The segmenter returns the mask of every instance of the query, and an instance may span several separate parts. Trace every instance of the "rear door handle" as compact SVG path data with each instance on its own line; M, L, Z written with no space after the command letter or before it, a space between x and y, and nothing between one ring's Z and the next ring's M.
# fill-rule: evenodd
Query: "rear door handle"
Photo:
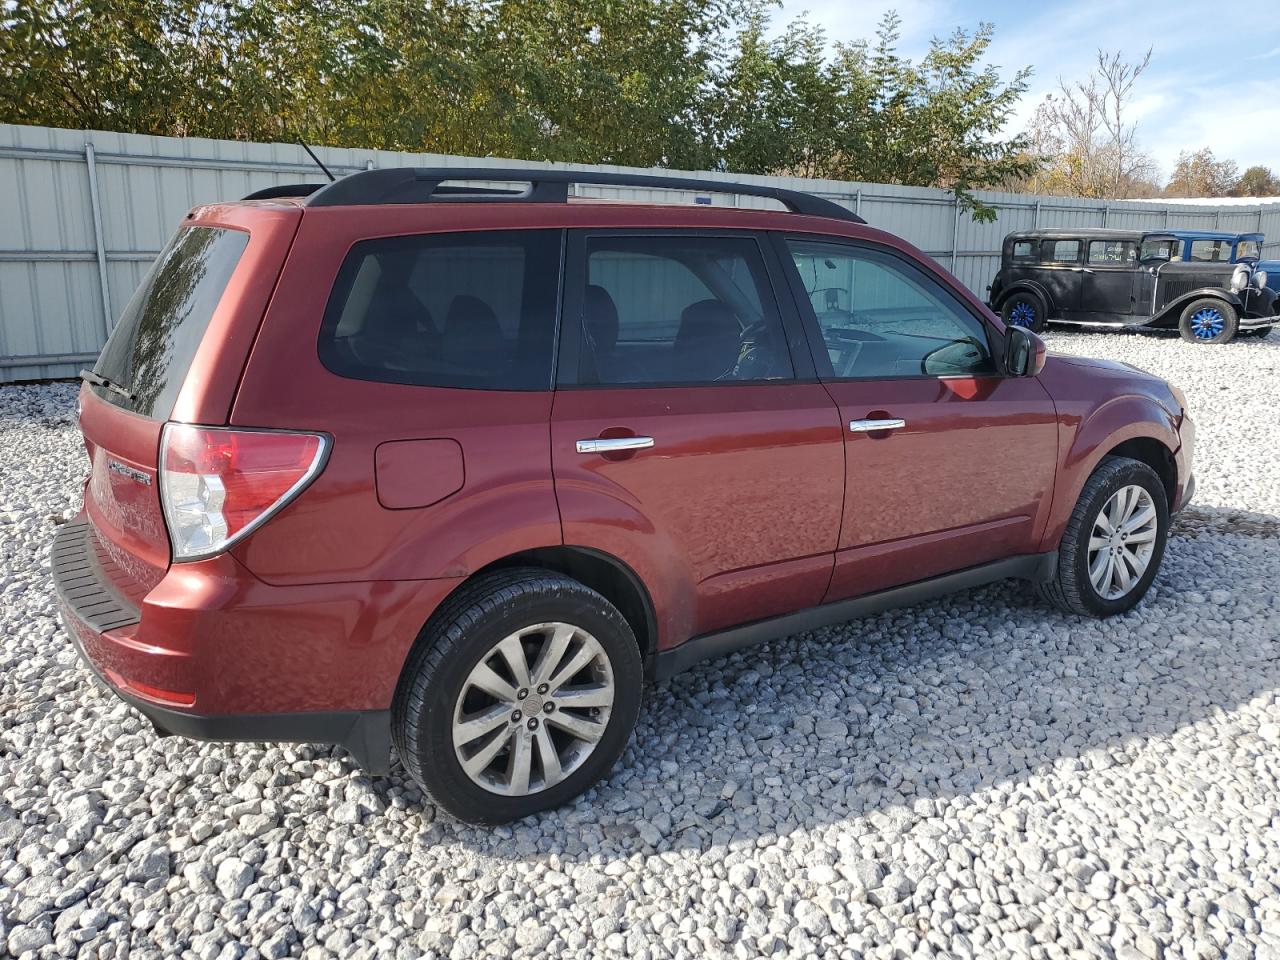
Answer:
M1071 269L1075 272L1092 275L1095 271L1093 269L1082 267L1074 267Z
M576 451L580 454L601 454L653 448L655 444L653 437L637 436L630 437L586 439L576 441Z
M906 420L894 418L895 419L866 419L849 421L849 430L856 433L895 430L906 427Z

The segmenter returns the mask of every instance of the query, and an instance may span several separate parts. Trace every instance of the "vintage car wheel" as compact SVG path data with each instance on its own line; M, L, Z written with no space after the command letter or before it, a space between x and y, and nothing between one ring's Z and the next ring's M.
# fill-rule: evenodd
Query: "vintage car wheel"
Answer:
M1226 301L1211 297L1194 300L1182 312L1179 329L1183 339L1195 343L1224 343L1234 338L1238 328L1238 316L1234 307Z
M1006 324L1025 327L1036 333L1042 332L1046 328L1048 317L1048 308L1043 298L1034 292L1020 291L1010 296L1003 305L1001 313Z

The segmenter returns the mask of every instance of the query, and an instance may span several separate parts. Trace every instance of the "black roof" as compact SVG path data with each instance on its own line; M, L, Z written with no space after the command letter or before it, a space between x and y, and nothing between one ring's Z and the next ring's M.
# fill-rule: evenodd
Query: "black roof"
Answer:
M506 202L567 203L571 184L663 189L700 193L722 193L775 199L793 213L864 223L861 217L837 203L811 194L767 185L651 174L576 171L535 168L394 168L356 172L327 184L298 184L267 188L248 195L246 201L282 197L304 197L308 207L449 202ZM465 184L469 181L519 185L515 189Z
M1055 227L1051 228L1011 232L1005 239L1069 239L1074 238L1097 239L1140 240L1145 237L1171 235L1168 231L1127 229Z

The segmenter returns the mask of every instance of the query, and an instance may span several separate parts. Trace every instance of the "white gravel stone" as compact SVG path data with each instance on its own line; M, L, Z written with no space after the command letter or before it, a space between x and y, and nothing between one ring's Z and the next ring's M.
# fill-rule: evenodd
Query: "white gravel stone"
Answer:
M649 688L635 738L612 777L571 806L500 829L472 828L437 815L402 771L370 779L340 750L299 745L211 744L157 738L142 717L94 684L62 631L49 579L48 548L57 524L76 514L85 464L70 385L0 387L0 690L0 954L52 957L346 958L555 957L955 956L972 957L1280 958L1280 605L1276 586L1280 560L1280 337L1205 348L1167 337L1049 332L1051 348L1124 360L1167 377L1186 391L1198 426L1196 503L1176 522L1160 581L1139 610L1106 623L1067 617L1034 602L1020 584L1004 584L767 644Z

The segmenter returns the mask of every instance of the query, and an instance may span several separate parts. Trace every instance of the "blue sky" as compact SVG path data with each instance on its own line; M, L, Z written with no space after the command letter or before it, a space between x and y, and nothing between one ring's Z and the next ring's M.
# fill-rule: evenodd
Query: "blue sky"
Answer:
M996 32L989 59L1007 74L1027 64L1034 68L1031 85L1013 125L1021 130L1044 95L1057 87L1058 78L1083 79L1091 72L1098 48L1123 51L1127 60L1140 59L1149 45L1154 48L1151 65L1137 85L1132 115L1138 122L1138 139L1167 177L1180 150L1210 146L1218 158L1234 159L1242 169L1260 163L1280 173L1280 17L1264 12L1271 4L1211 4L1189 0L1162 0L1158 3L1043 0L1037 4L964 0L786 0L775 16L776 25L807 10L811 21L823 25L832 41L873 37L876 24L885 10L896 9L903 19L900 52L919 58L933 36L946 36L958 27L972 30L980 21L992 21Z

